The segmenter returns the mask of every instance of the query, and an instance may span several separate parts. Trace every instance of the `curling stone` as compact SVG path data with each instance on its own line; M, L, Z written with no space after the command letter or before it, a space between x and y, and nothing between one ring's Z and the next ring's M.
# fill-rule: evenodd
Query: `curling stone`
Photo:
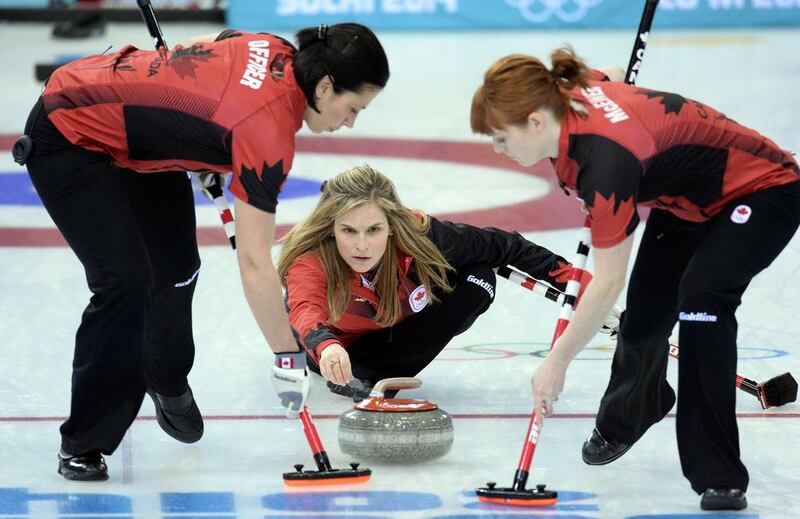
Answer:
M396 398L385 398L383 393L390 390L413 389L422 386L421 380L414 378L392 378L379 381L368 397L340 417L338 438L341 451L355 458L397 464L408 464L432 460L448 454L453 442L453 425L450 415L434 403L424 400Z

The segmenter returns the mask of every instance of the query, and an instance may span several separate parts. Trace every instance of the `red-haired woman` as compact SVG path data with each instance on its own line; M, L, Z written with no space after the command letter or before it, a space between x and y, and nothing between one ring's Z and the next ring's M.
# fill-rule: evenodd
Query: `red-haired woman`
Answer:
M703 104L677 94L634 87L612 79L621 79L620 69L607 74L590 68L569 49L559 49L551 54L552 69L530 55L510 55L492 64L472 101L472 130L492 137L495 149L525 166L550 158L562 187L574 190L591 217L595 276L565 333L532 377L537 412L546 416L562 389L568 364L598 329L624 287L640 206L651 208L632 272L609 385L601 402L594 431L583 447L583 461L595 465L609 463L625 453L651 426L665 416L675 402L675 394L666 380L667 340L678 320L680 348L677 431L682 470L701 499L703 509L743 509L749 477L740 457L735 405L737 308L750 281L783 250L800 224L800 169L792 156L767 138Z

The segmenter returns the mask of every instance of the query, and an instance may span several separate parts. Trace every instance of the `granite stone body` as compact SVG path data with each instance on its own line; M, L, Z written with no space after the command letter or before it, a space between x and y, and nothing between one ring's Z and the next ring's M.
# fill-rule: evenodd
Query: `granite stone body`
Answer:
M454 438L453 422L449 414L442 409L416 410L404 412L392 411L372 411L355 408L343 413L339 423L339 442L341 450L355 459L400 464L409 464L432 460L443 456L449 452Z

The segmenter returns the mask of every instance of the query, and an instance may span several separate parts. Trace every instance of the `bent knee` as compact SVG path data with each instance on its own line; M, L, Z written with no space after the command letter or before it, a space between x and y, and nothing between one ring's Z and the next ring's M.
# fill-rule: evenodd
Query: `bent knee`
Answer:
M488 299L488 305L494 300L496 291L496 277L494 270L487 265L478 264L469 266L460 270L459 275L459 283L463 286L465 291L473 292L484 299Z

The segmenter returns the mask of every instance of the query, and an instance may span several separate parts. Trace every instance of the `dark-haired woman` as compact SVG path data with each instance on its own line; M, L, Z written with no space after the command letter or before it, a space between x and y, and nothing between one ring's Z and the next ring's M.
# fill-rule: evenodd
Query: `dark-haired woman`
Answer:
M84 267L92 296L76 336L70 417L61 427L62 440L58 471L67 479L95 480L108 478L102 454L112 454L137 414L146 391L154 399L159 425L171 436L183 442L196 442L203 434L203 422L187 380L194 356L190 305L200 266L196 242L193 197L186 171L233 172L229 189L235 198L239 268L248 304L268 344L277 355L272 381L289 413L297 413L308 391L304 354L299 354L282 303L280 283L270 256L278 194L291 168L295 150L295 134L304 123L315 133L350 127L387 83L390 68L380 43L369 29L356 23L304 29L297 33L298 48L277 36L226 30L210 42L198 42L168 51L142 51L128 45L115 54L88 57L63 66L52 75L24 130L34 143L26 167L47 210Z
M525 166L550 157L562 186L576 190L591 218L595 276L568 328L532 378L537 413L548 414L563 385L568 364L593 335L623 289L640 206L651 208L632 272L609 384L602 400L593 433L583 446L583 460L592 465L609 463L621 456L655 423L662 419L675 403L675 394L666 380L669 335L679 320L680 355L676 430L682 468L693 489L702 495L702 509L741 509L746 507L747 470L741 461L735 407L737 307L752 278L772 262L792 238L800 223L800 168L793 157L769 139L701 103L673 93L650 90L611 81L601 71L591 70L569 49L560 49L552 54L552 70L534 57L519 55L504 57L491 66L472 101L472 129L493 137L495 149Z

